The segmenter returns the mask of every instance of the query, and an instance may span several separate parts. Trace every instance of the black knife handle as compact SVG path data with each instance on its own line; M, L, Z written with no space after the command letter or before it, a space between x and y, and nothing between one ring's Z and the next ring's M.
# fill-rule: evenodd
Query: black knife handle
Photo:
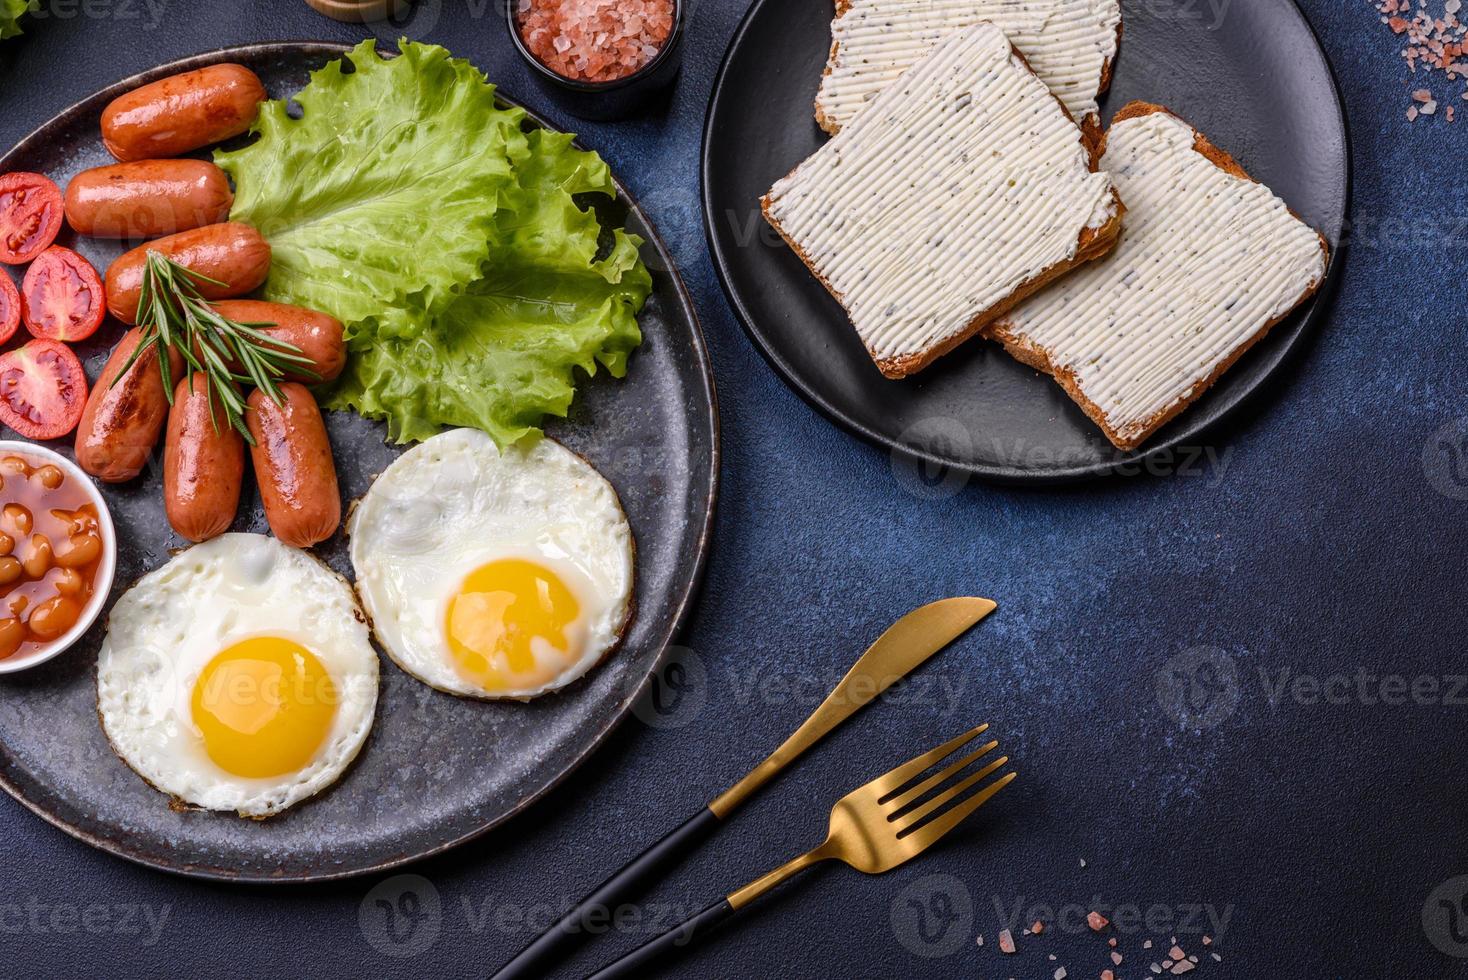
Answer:
M493 976L490 980L541 980L549 973L548 967L566 955L577 942L596 928L604 928L617 907L643 891L686 855L709 837L722 821L706 806L606 880Z
M686 921L592 974L587 980L627 980L644 977L655 962L676 950L685 949L704 939L713 929L735 911L727 899L723 899Z

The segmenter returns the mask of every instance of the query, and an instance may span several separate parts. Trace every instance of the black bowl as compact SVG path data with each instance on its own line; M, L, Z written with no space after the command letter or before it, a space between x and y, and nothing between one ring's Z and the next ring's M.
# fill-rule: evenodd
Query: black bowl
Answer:
M516 8L518 0L504 0L508 30L517 50L531 68L536 84L547 97L573 115L589 120L609 120L631 116L650 107L662 96L681 68L686 0L674 0L674 21L670 35L653 60L631 75L608 82L591 82L566 78L545 65L527 47L518 29Z

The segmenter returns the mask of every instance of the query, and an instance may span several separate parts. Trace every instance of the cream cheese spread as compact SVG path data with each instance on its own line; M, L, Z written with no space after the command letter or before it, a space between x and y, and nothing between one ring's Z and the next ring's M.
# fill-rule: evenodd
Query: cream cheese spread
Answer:
M1108 65L1116 58L1121 17L1120 0L849 0L833 23L833 56L816 98L817 114L827 129L835 133L946 36L983 20L1000 28L1079 123L1089 117L1099 125L1097 100Z
M1078 257L1081 236L1112 221L1120 207L1109 175L1093 172L1081 131L1015 53L1000 29L983 22L949 37L791 175L778 182L765 199L766 214L842 304L877 364L922 353L968 332L1027 284Z
M1017 306L993 331L1002 340L1045 353L1056 372L1071 375L1081 395L1103 414L1119 445L1130 448L1143 440L1180 405L1191 401L1233 356L1306 298L1324 278L1327 256L1320 237L1265 186L1227 172L1195 149L1195 130L1170 113L1156 112L1113 123L1100 166L1112 174L1128 209L1120 242L1110 255L1080 269Z

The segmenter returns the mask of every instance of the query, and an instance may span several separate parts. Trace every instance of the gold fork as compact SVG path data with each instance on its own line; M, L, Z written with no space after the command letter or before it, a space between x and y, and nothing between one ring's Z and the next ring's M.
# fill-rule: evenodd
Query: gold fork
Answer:
M999 746L993 739L935 773L912 784L923 772L945 761L988 729L986 723L905 763L845 796L832 809L828 836L822 844L730 894L726 898L593 974L589 980L606 980L645 975L646 967L672 950L683 948L704 937L714 926L792 876L817 863L835 859L869 875L887 872L924 852L1013 780L1017 773L1011 769L964 800L960 796L1005 766L1009 758L1002 755L951 785L944 785Z

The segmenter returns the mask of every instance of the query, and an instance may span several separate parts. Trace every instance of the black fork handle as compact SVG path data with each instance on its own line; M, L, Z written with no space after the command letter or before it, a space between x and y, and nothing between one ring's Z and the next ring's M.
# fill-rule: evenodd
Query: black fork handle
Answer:
M723 899L696 915L594 973L586 980L630 980L647 976L649 968L658 961L678 950L685 949L702 940L719 924L732 915L734 909L727 899Z
M567 955L580 939L605 926L617 907L646 889L685 856L710 837L722 821L706 806L606 880L495 974L490 980L541 980L548 975L550 966Z

